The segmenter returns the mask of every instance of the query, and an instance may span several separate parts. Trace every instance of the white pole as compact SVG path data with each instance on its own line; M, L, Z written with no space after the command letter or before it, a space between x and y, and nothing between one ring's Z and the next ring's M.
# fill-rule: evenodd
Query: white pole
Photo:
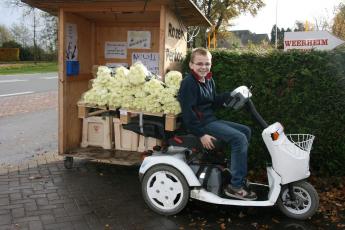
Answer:
M277 18L278 6L278 0L276 0L276 21L275 26L276 24L275 31L275 47L277 50L277 20L278 16Z

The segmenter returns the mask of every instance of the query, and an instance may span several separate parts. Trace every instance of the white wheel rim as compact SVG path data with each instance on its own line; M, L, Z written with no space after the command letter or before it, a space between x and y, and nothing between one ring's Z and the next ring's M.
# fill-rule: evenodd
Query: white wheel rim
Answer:
M182 201L184 197L183 188L182 184L178 177L170 172L166 171L158 171L150 176L146 185L146 191L151 204L160 209L166 210L170 210L174 209L179 206Z
M296 197L299 201L298 204L294 204L288 205L284 202L289 201L290 201L290 196L288 192L288 189L285 190L282 195L282 199L284 207L290 212L294 214L298 214L298 215L306 213L311 207L311 199L310 195L304 188L300 187L293 187L293 191Z

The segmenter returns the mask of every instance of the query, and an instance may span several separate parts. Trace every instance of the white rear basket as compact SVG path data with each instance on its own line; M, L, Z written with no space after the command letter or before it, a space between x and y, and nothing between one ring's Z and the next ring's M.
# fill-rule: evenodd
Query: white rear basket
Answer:
M307 152L309 154L311 150L314 138L315 138L315 136L310 134L286 134L287 138L296 146L300 149Z

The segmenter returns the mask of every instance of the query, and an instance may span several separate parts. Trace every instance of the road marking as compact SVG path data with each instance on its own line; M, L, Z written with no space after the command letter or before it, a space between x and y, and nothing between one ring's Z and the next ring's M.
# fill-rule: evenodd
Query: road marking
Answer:
M34 93L34 91L26 91L28 92L23 92L10 94L6 94L0 95L0 97L4 97L13 96L21 95Z
M59 77L55 76L53 77L43 77L39 79L49 80L52 79L57 79Z
M0 80L0 83L9 83L16 82L29 81L27 80L21 80L17 79L13 79L11 80Z

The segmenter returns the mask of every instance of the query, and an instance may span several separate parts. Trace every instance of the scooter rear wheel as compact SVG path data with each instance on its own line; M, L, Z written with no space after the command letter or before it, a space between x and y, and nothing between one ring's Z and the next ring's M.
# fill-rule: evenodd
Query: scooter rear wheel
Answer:
M310 217L315 213L318 208L319 202L319 198L317 193L313 186L307 182L303 181L299 181L301 182L296 182L292 184L293 192L296 198L295 200L291 200L288 186L284 186L281 191L278 201L278 206L283 213L287 216L295 219L304 220Z
M169 215L173 215L181 211L186 205L188 201L189 197L189 187L187 182L183 175L179 171L174 168L170 166L164 165L158 165L148 170L144 176L142 182L142 191L143 197L147 205L154 211L159 214L168 216Z

